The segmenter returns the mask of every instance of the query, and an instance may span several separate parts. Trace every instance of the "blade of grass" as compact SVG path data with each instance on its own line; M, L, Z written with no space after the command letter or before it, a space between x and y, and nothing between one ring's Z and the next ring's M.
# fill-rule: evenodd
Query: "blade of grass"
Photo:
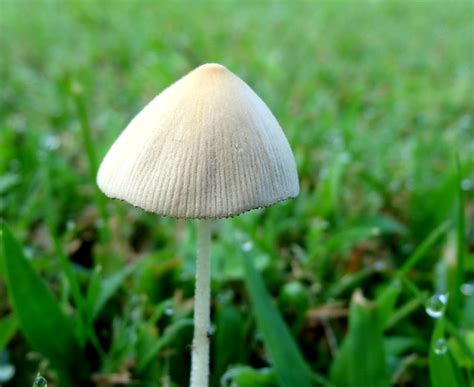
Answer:
M399 280L396 280L391 282L377 298L376 302L379 309L380 320L382 325L387 329L392 316L394 315L396 303L400 294L401 294L402 288L401 284Z
M374 267L366 267L354 273L345 274L342 278L329 288L327 298L336 298L349 289L354 289L357 285L363 281L368 277L373 274L377 271Z
M99 341L93 328L89 322L86 301L80 289L79 283L73 271L72 266L62 247L61 242L57 236L55 231L57 227L57 217L54 211L48 211L46 219L46 222L50 238L53 243L55 252L58 257L65 275L70 287L73 300L78 312L78 317L75 326L81 348L84 348L87 339L89 339L103 360L105 353L99 343ZM52 182L54 177L51 166L54 161L51 154L48 151L44 168L48 179L48 183L46 187L50 202L54 204L54 195L52 191Z
M349 318L349 330L333 363L330 373L333 386L342 387L389 386L389 375L387 365L385 362L385 352L382 331L382 326L377 305L364 299L360 291L356 291L352 299L351 304Z
M20 246L4 223L2 225L2 234L3 258L2 263L4 268L8 293L22 332L30 344L50 360L60 374L63 385L68 386L74 385L71 378L80 374L80 367L78 367L78 360L80 356L79 344L70 320L63 312L59 305L23 254Z
M350 361L349 357L350 353L349 351L350 343L350 336L346 336L341 345L331 365L330 374L330 381L333 386L337 387L341 387L350 386L350 381L348 369L348 365Z
M217 329L214 341L214 351L215 367L212 376L215 385L218 385L218 381L225 372L229 365L242 361L242 342L243 344L242 318L238 309L230 302L219 306L216 311L216 325Z
M15 334L18 328L18 321L14 314L10 315L0 319L0 353L7 346L9 342Z
M332 163L325 171L323 178L321 178L317 189L314 212L323 218L333 215L338 216L339 205L337 205L340 194L341 181L348 163L348 154L343 153L336 156Z
M139 261L135 262L135 263L125 267L121 270L99 281L99 288L95 298L88 298L89 308L90 312L92 321L96 319L98 315L109 299L115 294L126 279L137 269Z
M441 224L431 232L409 257L399 270L396 275L396 277L401 277L405 275L410 270L420 261L439 239L444 235L450 226L450 222L446 221Z
M372 386L389 386L389 376L385 359L382 331L376 304L367 302L363 297L356 292L351 303L351 309L349 319L349 364L348 364L351 383L353 387ZM364 356L360 355L363 350Z
M469 346L465 340L465 336L461 333L460 333L458 328L449 320L445 318L445 323L446 329L457 341L461 349L469 358L473 363L474 361L474 353Z
M81 347L84 346L86 337L84 323L85 309L84 298L80 290L79 284L72 270L71 264L65 254L59 241L57 237L54 236L51 225L48 225L49 232L56 254L60 260L61 266L65 274L71 290L72 297L77 308L79 313L80 317L78 321L77 329L80 340Z
M97 158L96 155L91 132L92 132L90 125L86 107L82 97L82 87L77 83L73 83L71 90L71 94L75 104L76 110L80 125L81 133L88 160L88 166L91 184L94 186L96 204L99 211L101 224L100 224L99 229L102 243L110 240L110 232L108 228L108 216L104 199L104 197L99 190L96 183L96 176L98 168Z
M462 387L467 385L460 371L460 367L457 366L446 341L444 337L445 333L445 321L443 317L437 320L431 340L429 354L429 365L431 385L435 387L457 386Z
M278 311L272 302L262 280L257 272L248 256L244 255L244 265L246 274L245 278L245 282L252 304L252 309L256 318L258 328L262 335L265 346L270 356L275 371L282 386L287 387L297 386L302 387L307 387L312 386L312 371L306 363L298 347Z
M465 232L465 215L464 210L465 206L464 197L464 193L462 187L462 171L459 157L458 154L456 158L457 174L458 201L457 216L457 225L456 229L457 239L457 256L453 287L450 291L450 301L448 307L448 311L453 321L459 325L461 321L463 301L461 290L461 287L464 282L465 274L465 257L466 245L467 247Z
M189 319L182 319L177 321L168 327L165 331L162 337L160 338L153 344L139 361L137 369L138 369L138 372L142 372L158 354L161 350L172 342L183 330L188 329L193 326L193 321Z
M424 301L423 301L418 298L415 298L410 300L395 310L393 312L389 317L385 324L385 331L395 326L402 320L408 317L412 313L416 311L419 307L424 305Z
M222 377L217 385L224 387L231 385L235 385L241 387L253 387L257 386L264 387L271 387L276 385L277 381L275 373L271 368L255 369L248 366L242 366L238 365L230 368Z

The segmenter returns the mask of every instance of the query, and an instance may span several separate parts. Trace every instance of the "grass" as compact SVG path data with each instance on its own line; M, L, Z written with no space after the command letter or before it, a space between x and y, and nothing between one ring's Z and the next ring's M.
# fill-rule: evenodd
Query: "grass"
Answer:
M3 251L0 270L0 369L16 367L11 380L0 381L4 386L31 385L39 371L53 385L156 385L188 385L194 267L195 225L147 214L126 204L105 199L97 190L94 177L98 162L128 121L158 92L202 62L220 62L243 78L267 103L280 122L295 152L302 190L297 199L219 222L213 243L212 310L215 331L212 338L212 385L289 386L282 356L289 347L295 368L312 372L310 383L346 386L474 384L474 294L474 236L474 73L473 3L468 1L256 2L101 1L0 1L0 216L10 227L3 230ZM72 320L81 365L73 375L59 345L48 346L57 339L50 315L58 321ZM449 294L446 312L438 321L428 316L423 308L427 299L434 294ZM441 337L447 340L447 352L436 356L432 347ZM21 316L49 311L41 325ZM54 295L44 303L34 296L48 290ZM274 320L254 309L261 304ZM29 277L29 288L20 284Z

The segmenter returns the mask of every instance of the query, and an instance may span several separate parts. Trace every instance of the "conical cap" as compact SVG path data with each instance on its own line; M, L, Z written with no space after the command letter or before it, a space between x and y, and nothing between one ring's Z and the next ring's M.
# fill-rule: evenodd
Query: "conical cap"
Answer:
M107 196L123 200L151 212L179 218L215 218L232 216L251 209L268 206L276 202L299 195L299 184L293 155L284 133L270 110L245 82L221 65L215 64L206 64L195 69L159 94L133 119L108 151L99 169L97 180L99 187Z

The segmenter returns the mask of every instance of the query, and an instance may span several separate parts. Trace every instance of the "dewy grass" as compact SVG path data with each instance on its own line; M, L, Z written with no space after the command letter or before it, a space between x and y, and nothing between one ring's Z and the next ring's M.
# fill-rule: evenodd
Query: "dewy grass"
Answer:
M346 339L348 327L360 331L347 314L353 292L360 287L370 307L375 303L384 325L383 337L392 383L431 386L429 357L446 364L446 356L452 358L468 385L473 385L474 296L458 290L471 288L474 279L472 230L473 186L474 179L472 30L473 4L466 1L444 2L239 2L211 3L106 1L101 3L3 0L0 7L0 217L9 223L24 252L23 279L9 280L0 263L0 356L6 369L15 370L10 384L29 386L39 370L52 386L68 383L53 368L71 355L70 348L58 348L60 355L51 354L49 346L61 340L63 330L50 324L51 317L33 325L14 310L32 308L41 315L70 317L83 347L72 354L81 357L81 372L72 373L71 385L110 384L118 379L124 384L188 385L191 365L192 320L197 233L188 225L178 238L174 219L157 217L98 196L86 142L100 161L122 128L145 103L177 78L201 63L218 61L240 75L268 103L284 130L295 155L301 190L298 199L216 223L212 242L211 353L216 353L209 372L212 387L224 383L275 383L277 367L251 307L241 257L233 252L250 239L254 246L246 252L263 282L264 288L311 370L331 381L330 369L356 370L355 355ZM434 336L436 321L425 312L425 302L432 295L449 293L443 336ZM299 282L305 302L285 309L285 284ZM77 105L71 93L71 79L80 84L87 125L80 125ZM448 342L445 358L434 357L431 338ZM270 340L272 354L287 351L279 340ZM41 281L55 297L38 298ZM109 240L100 235L100 224L109 225ZM102 223L100 197L109 219ZM169 312L157 313L161 305L173 305ZM19 264L18 250L8 263ZM20 287L6 292L4 282ZM49 335L57 341L40 341ZM100 261L101 272L92 266ZM453 154L459 154L458 169Z

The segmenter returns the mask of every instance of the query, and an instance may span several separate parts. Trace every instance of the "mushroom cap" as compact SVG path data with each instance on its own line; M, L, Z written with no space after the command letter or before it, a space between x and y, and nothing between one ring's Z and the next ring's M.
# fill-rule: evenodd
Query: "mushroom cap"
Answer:
M129 124L110 148L100 166L97 178L98 187L109 197L123 200L141 208L158 214L180 218L217 218L237 215L245 211L266 206L299 195L299 185L294 157L287 140L279 124L267 106L246 83L220 64L206 64L197 68L170 86L152 100Z

